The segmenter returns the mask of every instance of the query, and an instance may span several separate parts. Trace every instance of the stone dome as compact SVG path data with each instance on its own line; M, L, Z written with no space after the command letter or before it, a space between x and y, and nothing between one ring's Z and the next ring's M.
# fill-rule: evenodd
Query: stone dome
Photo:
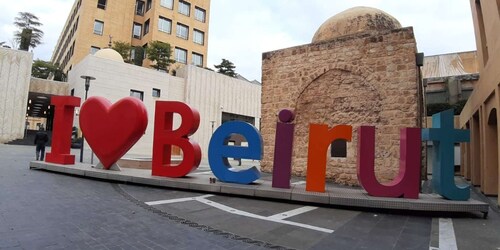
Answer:
M119 62L124 62L124 61L121 55L116 51L110 48L106 48L98 51L93 55L97 57L107 59Z
M399 21L390 15L383 11L375 8L367 7L355 7L346 10L330 18L322 24L316 32L312 40L313 43L329 40L339 37L369 31L380 31L401 28Z

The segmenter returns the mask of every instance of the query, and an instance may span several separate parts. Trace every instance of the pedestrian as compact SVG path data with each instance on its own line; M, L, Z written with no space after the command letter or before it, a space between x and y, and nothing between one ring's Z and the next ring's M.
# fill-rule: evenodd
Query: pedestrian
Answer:
M38 132L36 134L35 138L34 143L36 146L36 159L38 162L39 158L42 162L44 160L45 150L46 143L48 142L49 138L43 127L40 127ZM40 154L41 152L41 156Z

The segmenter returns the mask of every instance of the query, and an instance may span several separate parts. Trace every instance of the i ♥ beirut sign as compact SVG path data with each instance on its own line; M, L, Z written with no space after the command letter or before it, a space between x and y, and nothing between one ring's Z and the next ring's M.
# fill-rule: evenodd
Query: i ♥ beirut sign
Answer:
M470 186L456 186L454 179L454 143L459 142L469 142L469 130L456 130L453 125L453 109L433 115L433 128L424 129L416 128L402 128L400 142L400 170L396 178L388 183L380 183L375 176L375 126L362 126L358 128L357 174L359 183L371 196L388 197L398 197L418 199L420 183L421 149L423 140L433 141L434 147L433 177L432 182L435 191L446 199L455 200L468 200L470 196ZM105 169L109 169L142 137L148 124L147 111L142 101L132 97L126 97L113 104L102 97L92 97L84 102L80 110L79 123L87 141ZM197 110L182 102L166 101L156 101L155 113L152 168L152 175L173 178L184 177L199 166L201 159L201 149L197 142L188 138L197 131L200 121L200 115ZM213 134L208 147L208 163L213 173L220 181L243 184L250 184L260 178L260 171L255 167L237 171L231 169L228 158L236 158L261 160L263 144L259 131L249 123L237 121L223 123ZM353 128L349 125L337 125L331 128L324 124L310 124L306 184L306 190L312 192L325 192L327 150L331 143L338 139L351 141ZM70 154L70 141L73 123L74 108L80 106L80 98L69 96L53 96L51 102L55 110L51 153L47 153L46 162L68 165L75 165L75 156ZM284 109L279 112L276 133L272 187L290 189L294 126L293 121L295 117L293 111ZM226 145L231 134L241 134L248 143L247 147ZM175 166L171 164L171 145L181 148L183 153L182 162ZM180 115L182 122L178 129L173 130L174 114Z

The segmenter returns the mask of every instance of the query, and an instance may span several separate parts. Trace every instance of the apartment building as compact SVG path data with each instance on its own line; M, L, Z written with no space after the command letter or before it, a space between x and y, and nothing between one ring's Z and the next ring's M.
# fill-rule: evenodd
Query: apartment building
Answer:
M135 47L145 47L152 41L156 40L169 43L172 49L172 59L176 60L176 64L190 64L202 67L206 66L207 60L210 0L76 0L68 17L53 53L51 61L60 65L66 73L86 56L94 53L100 49L109 47L111 41L120 41L129 43ZM133 49L131 53L131 61L139 54ZM148 60L144 60L142 65L147 67L151 64Z

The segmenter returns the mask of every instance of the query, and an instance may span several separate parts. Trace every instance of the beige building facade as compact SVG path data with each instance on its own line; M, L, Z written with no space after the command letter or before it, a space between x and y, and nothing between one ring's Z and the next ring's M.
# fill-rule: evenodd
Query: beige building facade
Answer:
M202 67L206 67L207 61L208 35L209 27L210 0L119 0L76 0L72 8L53 53L51 61L60 65L66 73L89 54L94 54L97 50L109 47L110 40L115 41L127 42L136 47L144 47L152 41L161 41L171 44L172 58L178 63L170 68L175 69L185 64L191 64ZM133 48L131 57L140 56ZM150 66L149 60L144 60L144 66Z
M470 0L473 17L474 27L479 60L479 70L480 78L473 92L460 115L460 127L466 129L470 129L471 133L471 141L467 144L462 144L462 162L464 163L461 172L467 179L470 179L473 185L479 186L482 192L487 195L497 196L500 192L500 167L499 148L500 138L498 133L500 129L497 119L500 114L500 71L498 70L500 66L500 36L497 31L500 29L500 1L476 0ZM497 202L500 204L500 197Z
M421 127L422 91L416 59L417 48L412 27L402 28L397 20L381 10L364 7L357 7L340 13L326 21L318 30L310 44L269 52L263 54L262 113L262 135L265 143L262 167L263 171L272 171L277 117L277 113L282 109L292 109L296 113L292 167L293 175L306 176L308 147L309 123L326 124L331 128L336 125L347 124L353 126L353 140L347 143L345 155L340 157L328 150L327 178L332 179L336 182L349 185L357 185L356 162L357 152L357 128L362 125L376 126L376 175L381 182L392 180L399 170L399 149L400 129L406 127Z

